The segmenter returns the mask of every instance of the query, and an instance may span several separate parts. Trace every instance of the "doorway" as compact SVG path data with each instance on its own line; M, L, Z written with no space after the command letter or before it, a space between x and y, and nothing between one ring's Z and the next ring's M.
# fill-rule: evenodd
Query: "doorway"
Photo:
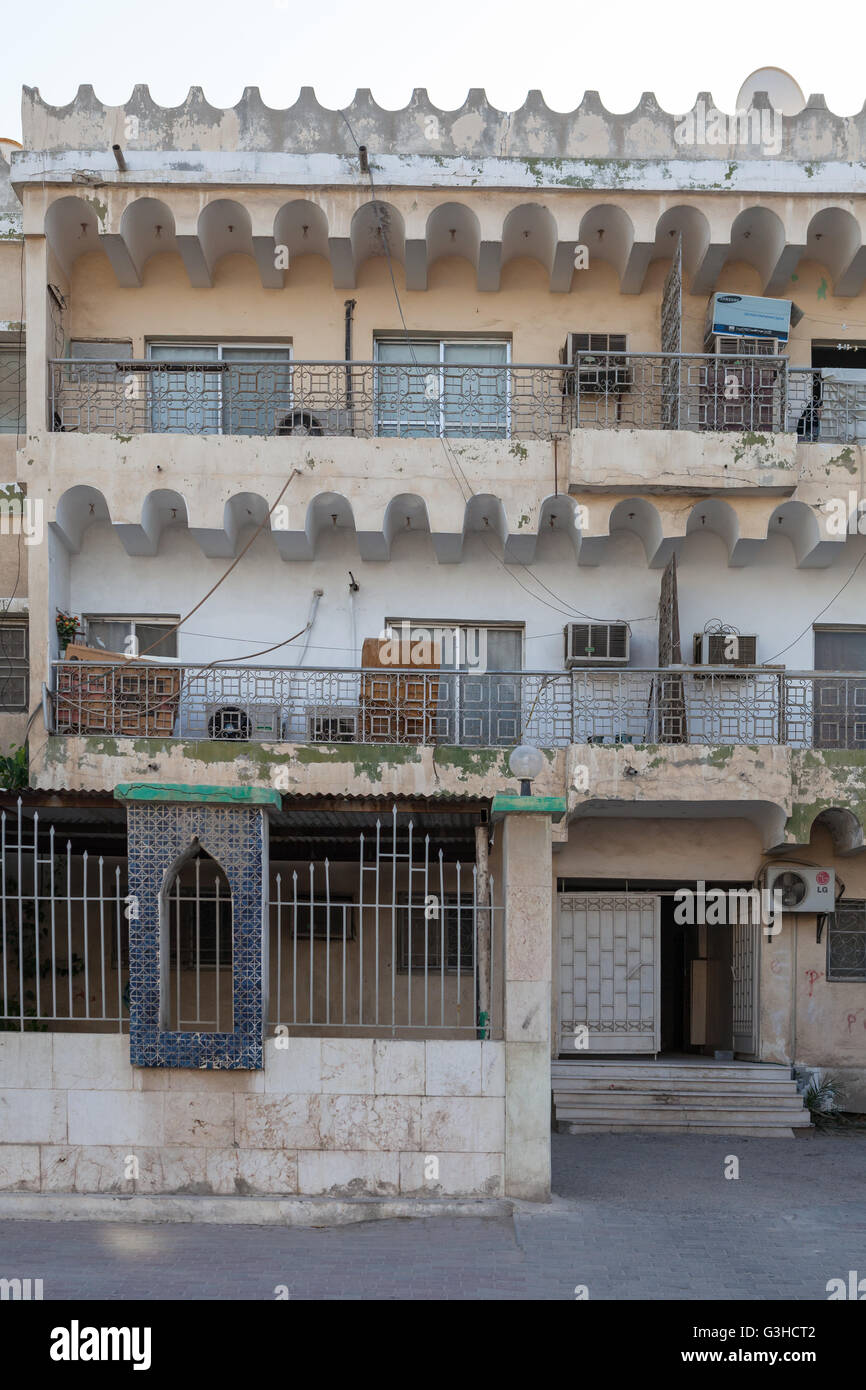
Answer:
M749 923L718 925L677 921L675 890L669 885L604 885L590 891L587 881L559 879L559 1055L578 1059L588 1051L598 1056L675 1054L712 1057L719 1051L750 1057L757 1055L757 928ZM586 1051L576 1040L583 1029L587 1036Z

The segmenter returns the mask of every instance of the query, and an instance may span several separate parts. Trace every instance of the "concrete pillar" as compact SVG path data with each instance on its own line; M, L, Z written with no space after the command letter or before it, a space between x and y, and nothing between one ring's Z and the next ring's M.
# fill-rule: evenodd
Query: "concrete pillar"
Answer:
M27 435L43 433L47 426L47 381L49 348L48 337L48 304L47 299L48 265L47 243L44 236L28 234L25 238L26 391Z
M553 891L552 887L551 814L535 808L526 812L508 810L503 817L503 874L505 917L504 1027L506 1067L505 1192L512 1197L543 1201L549 1200L551 1107L550 1043ZM544 799L532 797L525 800L536 803Z

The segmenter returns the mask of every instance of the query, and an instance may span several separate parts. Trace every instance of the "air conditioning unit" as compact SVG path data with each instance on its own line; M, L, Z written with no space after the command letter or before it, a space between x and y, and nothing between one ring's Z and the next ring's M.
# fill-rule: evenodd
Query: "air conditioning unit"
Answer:
M622 393L631 386L631 375L626 358L627 334L600 334L569 332L559 355L561 364L574 369L563 374L563 393L573 395L578 393L595 394Z
M705 340L704 349L707 353L720 354L727 357L774 357L782 355L783 348L778 339L772 338L740 336L727 334L709 334Z
M803 317L802 311L790 300L743 295L721 291L710 296L708 303L705 324L705 340L708 344L711 340L753 344L759 339L773 345L772 352L777 352L779 345L788 343L790 331ZM759 350L754 346L732 348L736 352L754 352ZM708 351L728 351L728 348L708 348ZM759 349L763 354L768 349Z
M629 663L630 632L627 623L613 622L609 623L570 623L564 627L565 668L604 666L625 667Z
M769 892L777 890L781 893L782 906L785 911L817 913L833 912L835 905L835 873L834 869L794 867L782 863L768 866L766 872L766 885Z
M283 729L280 705L247 703L243 706L223 703L205 705L205 719L208 738L219 740L260 741L282 741Z
M298 407L281 411L275 421L274 431L277 436L343 437L352 435L354 431L353 412L345 409L312 408L307 406Z
M332 708L314 707L308 708L306 713L307 731L307 741L311 743L351 743L358 742L358 711L345 707L337 706Z
M757 665L757 636L737 634L730 632L694 633L694 654L693 661L695 666L732 667L753 667Z

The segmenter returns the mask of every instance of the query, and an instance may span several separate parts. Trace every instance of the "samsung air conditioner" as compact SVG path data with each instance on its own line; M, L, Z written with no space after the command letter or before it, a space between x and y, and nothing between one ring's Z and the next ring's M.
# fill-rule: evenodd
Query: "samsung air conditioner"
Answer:
M569 332L560 354L560 362L571 370L563 374L563 394L620 394L631 386L631 376L626 359L627 335L619 334Z
M740 634L722 631L715 633L694 633L694 654L693 661L695 666L728 667L732 668L757 666L757 636L752 634Z
M622 622L605 623L570 623L564 627L564 656L566 669L601 666L620 667L627 666L629 661L630 633L628 625Z
M835 873L834 869L818 868L792 867L783 863L767 865L766 876L766 887L769 892L780 891L782 909L790 912L833 913L835 905Z
M208 738L219 740L262 741L281 741L282 735L281 708L277 705L249 703L242 706L229 703L205 705L205 717Z
M350 708L337 706L332 708L324 707L312 707L307 710L307 741L311 743L352 743L358 741L358 712Z
M791 329L804 317L802 311L789 300L721 292L709 296L705 325L705 351L770 355L776 355L788 341ZM711 346L714 342L721 346Z

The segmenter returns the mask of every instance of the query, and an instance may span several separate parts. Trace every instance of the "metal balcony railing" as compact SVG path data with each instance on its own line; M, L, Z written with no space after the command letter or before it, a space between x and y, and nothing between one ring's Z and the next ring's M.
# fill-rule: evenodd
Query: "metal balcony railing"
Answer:
M733 745L770 744L809 748L866 749L866 674L799 672L754 668L585 669L566 672L481 672L210 666L60 662L55 665L52 726L55 733L169 738L193 741L390 744L505 748L524 740L545 748L594 743Z
M579 354L573 364L468 365L412 363L406 363L348 362L134 361L55 359L50 364L50 410L53 430L89 433L164 433L284 436L292 435L419 438L550 439L580 428L775 432L797 427L787 400L787 358L669 353Z

